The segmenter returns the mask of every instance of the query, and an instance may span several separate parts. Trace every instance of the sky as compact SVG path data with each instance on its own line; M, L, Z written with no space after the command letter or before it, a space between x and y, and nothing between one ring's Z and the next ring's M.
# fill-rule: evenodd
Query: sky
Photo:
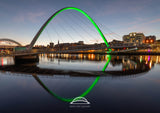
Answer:
M115 39L122 40L123 35L127 35L131 32L143 32L146 36L151 35L155 35L160 40L160 13L159 15L160 10L159 3L160 5L160 0L0 0L0 38L7 38L15 40L19 42L24 45L29 44L40 28L47 19L54 13L58 10L65 7L76 7L81 9L87 13L96 23L100 28L108 41ZM95 42L99 43L103 41L98 33L94 27L88 19L83 15L76 11L71 10L67 10L56 16L43 32L35 44L41 44L45 45L52 41L56 44L58 40L62 43L69 42L73 42L83 40L87 43L95 43Z

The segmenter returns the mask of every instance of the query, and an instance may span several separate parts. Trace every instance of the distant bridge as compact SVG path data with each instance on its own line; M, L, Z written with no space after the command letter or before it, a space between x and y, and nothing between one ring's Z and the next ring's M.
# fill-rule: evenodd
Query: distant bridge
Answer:
M18 46L22 46L20 43L14 40L6 38L2 38L1 40L0 38L0 41L4 41L11 42L18 45Z

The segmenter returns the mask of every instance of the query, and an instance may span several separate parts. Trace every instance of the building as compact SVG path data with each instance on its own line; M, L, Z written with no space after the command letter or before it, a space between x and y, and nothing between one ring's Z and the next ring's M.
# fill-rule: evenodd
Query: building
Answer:
M160 40L156 40L155 44L156 42L156 44L160 44Z
M83 46L84 44L84 42L83 41L79 41L74 43L59 43L59 42L58 40L58 45L57 43L54 47L55 50L68 50L68 48L75 48L77 46Z
M127 43L137 45L141 45L145 43L145 37L143 33L139 33L133 32L134 33L129 33L129 35L124 35L123 38L124 43Z
M46 49L47 47L43 45L36 45L32 48L37 49Z
M67 49L70 45L70 43L59 43L59 42L58 40L58 45L57 43L54 47L55 50L63 50Z
M52 42L50 42L49 48L53 48L54 47L54 43Z
M123 46L123 43L125 42L118 40L111 40L113 41L109 42L109 44L111 47L116 46Z
M84 41L78 41L79 46L80 45L84 45Z
M156 37L154 36L146 36L145 43L147 44L151 44L156 42Z

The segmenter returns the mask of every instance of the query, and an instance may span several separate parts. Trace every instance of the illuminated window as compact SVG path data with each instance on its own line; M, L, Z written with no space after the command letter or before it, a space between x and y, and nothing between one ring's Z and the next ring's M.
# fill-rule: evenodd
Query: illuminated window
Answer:
M153 43L153 40L151 38L150 42Z
M130 36L132 36L132 33L130 33Z

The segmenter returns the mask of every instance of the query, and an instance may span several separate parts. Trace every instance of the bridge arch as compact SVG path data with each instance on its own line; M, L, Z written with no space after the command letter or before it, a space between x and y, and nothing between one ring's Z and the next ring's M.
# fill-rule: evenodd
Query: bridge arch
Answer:
M87 18L90 20L90 21L94 26L97 30L100 35L105 43L107 47L109 47L108 43L104 35L100 29L90 16L82 10L78 8L74 7L67 7L63 8L54 13L53 15L48 18L48 19L41 27L31 42L29 47L28 48L29 51L32 49L35 43L42 32L45 28L55 16L62 12L62 11L72 9L70 10L75 10L81 13ZM111 51L111 49L108 50Z
M0 41L6 41L14 43L18 45L18 46L22 46L20 43L14 40L6 38L2 38L4 39L0 39Z

